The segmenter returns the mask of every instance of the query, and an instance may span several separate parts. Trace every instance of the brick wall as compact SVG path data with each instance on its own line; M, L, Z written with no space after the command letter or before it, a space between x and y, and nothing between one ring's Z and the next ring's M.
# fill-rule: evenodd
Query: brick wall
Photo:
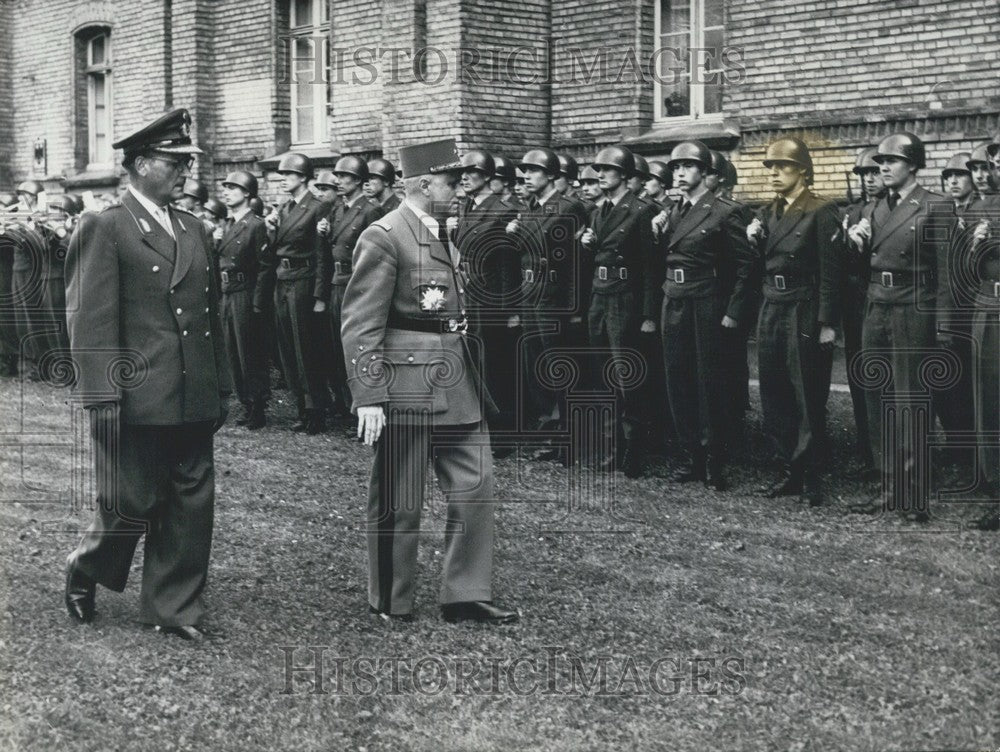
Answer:
M0 134L8 134L0 140L0 190L6 190L14 180L10 167L12 155L12 140L9 134L13 133L15 125L12 97L13 67L12 37L11 32L12 24L4 23L0 25L0 102L8 102L11 106L0 108ZM9 0L0 0L0 14L8 18L14 11L14 4Z

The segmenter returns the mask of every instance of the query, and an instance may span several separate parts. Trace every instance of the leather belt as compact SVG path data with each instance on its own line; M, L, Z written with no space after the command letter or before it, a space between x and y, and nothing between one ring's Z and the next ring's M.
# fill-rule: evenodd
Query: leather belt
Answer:
M352 270L352 266L350 262L334 261L334 270L336 274L351 274Z
M288 269L307 268L311 266L311 259L307 258L280 257L280 264L283 269Z
M603 280L613 279L628 280L628 267L598 266L597 269L598 279Z
M689 282L702 281L717 278L716 270L688 270L681 268L667 269L667 280L679 284L683 284Z
M467 317L443 319L425 319L406 317L391 313L388 317L386 326L391 328L430 333L455 333L466 334L468 327Z
M813 275L805 278L782 274L766 274L765 281L776 290L783 291L800 287L805 287L815 285L816 279Z
M242 283L246 281L246 278L243 272L238 272L232 273L223 269L221 272L221 277L223 284L238 283Z
M921 272L917 274L911 271L884 271L872 270L870 276L870 282L888 288L908 286L912 286L916 284L925 285L934 278L927 272Z

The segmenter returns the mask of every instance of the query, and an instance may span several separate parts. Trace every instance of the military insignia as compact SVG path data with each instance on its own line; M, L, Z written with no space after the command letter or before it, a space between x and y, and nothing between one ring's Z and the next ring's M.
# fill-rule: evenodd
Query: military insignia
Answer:
M183 119L179 125L179 130L182 137L186 138L190 137L190 115L185 111Z
M151 232L151 228L147 221L143 218L139 218L139 223L141 228L143 232L147 234Z
M966 228L966 224L964 218L960 217L959 217L957 221L957 226L960 231L964 231Z
M421 311L437 311L442 310L445 306L445 297L443 288L436 286L423 287L421 295L420 302Z

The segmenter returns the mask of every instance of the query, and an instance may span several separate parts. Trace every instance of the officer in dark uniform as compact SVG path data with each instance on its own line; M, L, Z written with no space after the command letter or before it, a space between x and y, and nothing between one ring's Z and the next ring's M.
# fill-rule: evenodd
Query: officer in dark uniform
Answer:
M258 194L257 178L247 171L240 170L228 174L222 184L223 197L230 214L225 224L217 249L220 271L222 299L222 322L228 356L237 396L244 408L244 414L235 422L252 430L263 428L266 424L266 408L270 393L269 379L266 367L265 339L261 312L267 307L263 286L257 284L258 272L268 253L268 236L264 222L250 210L249 200Z
M877 151L877 147L867 147L858 154L853 171L859 178L861 194L857 202L849 206L842 221L841 244L842 248L844 277L842 300L842 324L847 372L857 434L858 450L863 464L862 477L866 479L877 479L879 475L875 467L870 438L865 390L859 379L859 372L851 365L861 350L863 321L865 313L870 271L870 265L868 255L846 240L846 230L860 220L865 207L881 198L884 192L880 168L873 158Z
M369 175L368 186L373 196L378 202L383 215L399 207L401 200L394 190L396 179L396 171L392 163L384 159L376 158L367 163Z
M916 173L925 166L925 148L919 138L909 132L890 135L879 143L874 160L879 163L886 192L884 198L864 208L861 219L847 231L851 241L872 259L859 367L866 374L886 374L867 393L869 424L876 464L883 474L883 499L851 507L855 513L877 514L886 509L904 511L914 520L922 522L929 520L926 469L917 466L917 452L923 450L925 439L915 433L915 417L920 410L913 397L929 388L921 372L923 361L937 350L935 339L936 316L943 287L938 285L938 268L945 255L940 242L950 222L940 194L932 193L917 184Z
M329 328L326 338L327 349L332 349L332 364L335 369L331 376L338 412L347 415L351 402L346 373L343 369L344 354L341 338L341 310L344 291L351 274L351 260L356 242L365 228L382 214L380 205L370 202L363 193L363 187L370 178L367 163L358 156L346 156L339 159L332 171L338 182L340 202L321 219L317 228L318 258L317 299L314 310L318 313L328 312Z
M701 480L718 490L726 489L724 443L726 401L723 392L726 383L721 372L721 327L735 328L745 314L745 299L753 259L739 205L713 195L702 183L711 166L711 151L700 141L685 141L673 148L669 162L674 184L684 196L669 213L668 223L661 235L661 251L665 256L666 268L661 323L668 397L676 431L688 452L688 464L674 478L680 482ZM731 293L726 296L719 281L728 275L736 280ZM728 272L726 265L736 265L736 271Z
M825 441L825 404L829 389L833 349L840 312L841 254L837 244L840 233L839 211L834 203L817 197L808 187L813 177L813 165L807 145L795 137L783 137L769 144L763 163L769 171L777 198L763 208L748 228L748 237L755 243L764 263L763 304L759 315L758 334L760 389L765 430L772 438L785 468L781 477L764 492L770 498L798 493L812 506L823 504L821 452Z
M65 601L70 617L82 623L94 619L96 584L118 591L124 590L137 542L146 534L138 620L185 639L200 640L205 635L197 626L204 613L202 593L206 583L213 527L214 491L213 434L225 421L231 388L211 266L211 244L198 217L170 206L171 199L179 197L185 175L199 149L190 142L188 111L178 108L112 146L124 149L123 165L131 178L121 203L96 214L86 214L72 237L66 262L69 333L77 374L76 396L91 412L98 493L95 518L79 546L68 556Z
M317 434L325 429L325 414L331 405L324 374L325 354L328 343L326 317L314 316L315 306L325 301L325 291L317 271L318 221L328 212L329 206L317 199L307 187L312 171L310 158L298 153L288 153L277 165L283 188L291 197L279 210L271 212L265 220L269 234L269 252L259 274L258 284L263 284L264 295L274 290L277 336L284 375L296 401L298 420L291 430Z
M591 216L591 222L580 243L592 256L591 263L594 269L588 315L589 342L592 347L610 350L616 360L626 358L625 350L641 349L640 330L655 333L655 310L659 301L654 266L652 219L656 212L652 204L640 200L626 185L635 168L635 156L622 146L612 146L601 150L591 165L600 175L600 185L606 201ZM606 427L606 438L620 433L624 441L619 468L629 477L640 477L649 427L648 409L642 383L615 387L618 424Z

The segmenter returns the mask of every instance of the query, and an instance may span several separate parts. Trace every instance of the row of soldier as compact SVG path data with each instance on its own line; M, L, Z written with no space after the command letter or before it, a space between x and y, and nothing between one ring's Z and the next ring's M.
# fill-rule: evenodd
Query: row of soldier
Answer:
M996 249L998 144L988 143L950 159L941 177L949 199L919 187L915 174L925 167L924 146L913 134L894 134L857 156L861 198L844 209L812 193L813 165L807 144L790 137L773 142L764 155L776 199L757 209L731 199L737 171L722 155L695 141L678 144L666 162L649 161L621 146L604 148L582 172L572 158L542 148L530 150L516 163L476 149L462 156L462 195L444 237L461 269L468 310L459 324L476 344L501 415L492 431L496 454L509 453L519 441L539 448L535 455L641 476L646 453L673 434L685 454L677 482L700 481L724 491L727 459L748 403L747 339L756 330L763 418L784 470L763 492L770 496L798 494L811 505L823 504L825 418L834 343L842 330L863 472L883 485L876 499L853 510L872 514L890 505L926 521L928 488L912 430L915 396L926 391L953 447L975 443L981 450L967 466L996 495L997 370L998 269ZM298 432L321 433L329 417L350 413L349 358L341 351L340 311L357 239L369 224L398 205L395 168L385 160L340 159L332 170L315 173L307 156L289 153L277 167L288 200L265 215L255 176L241 170L225 177L220 202L189 180L184 203L209 223L215 238L226 344L246 427L263 427L270 390L268 361L274 357L296 402ZM614 408L587 438L567 408L567 366L587 389L604 391ZM66 251L57 216L7 229L16 249L32 246L25 238L34 232L53 260ZM42 301L23 299L43 331L60 336L58 282ZM41 186L22 183L18 191L25 212ZM80 209L68 198L48 203L70 216ZM39 338L35 354L60 343ZM57 263L50 261L43 276L55 278ZM982 524L996 527L995 511ZM926 381L935 368L947 375Z

